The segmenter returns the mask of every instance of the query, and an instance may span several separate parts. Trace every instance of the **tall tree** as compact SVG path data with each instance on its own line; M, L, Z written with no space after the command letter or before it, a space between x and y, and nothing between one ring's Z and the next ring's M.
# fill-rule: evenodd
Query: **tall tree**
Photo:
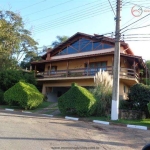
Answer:
M53 48L60 44L61 43L65 41L70 37L67 36L56 36L57 40L53 41L51 45L52 45Z
M17 63L23 56L25 54L30 51L35 51L37 50L37 46L35 45L39 44L31 37L31 33L30 31L25 29L23 21L20 15L15 13L11 11L0 11L0 67L6 67L8 66L13 67L13 65L17 64Z

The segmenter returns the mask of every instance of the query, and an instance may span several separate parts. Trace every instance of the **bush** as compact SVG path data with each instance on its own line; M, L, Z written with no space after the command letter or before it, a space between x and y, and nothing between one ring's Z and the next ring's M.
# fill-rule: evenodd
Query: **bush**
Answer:
M10 105L18 105L25 109L31 109L35 108L43 102L43 97L44 97L37 89L34 85L20 81L21 82L19 82L9 89L4 93L4 100Z
M5 104L4 99L4 91L0 89L0 104Z
M149 114L150 114L150 101L147 105Z
M0 71L0 89L2 89L4 91L8 90L10 88L21 80L25 80L24 81L29 83L32 84L36 85L36 79L34 78L34 74L32 73L24 72L20 70L16 70L10 69L8 70L4 70Z
M140 110L145 111L147 110L147 104L150 100L150 87L146 85L139 83L141 84L137 84L133 85L130 89L130 92L128 96L129 97L129 101L130 99L132 104L132 109L136 110Z
M102 71L101 70L97 73L96 74L94 78L95 83L95 87L92 89L91 90L91 91L96 99L96 108L95 115L98 116L106 116L110 115L111 104L112 96L112 77L110 76L108 72Z
M130 110L132 109L132 104L130 100L120 100L119 103L119 109L123 109Z
M108 89L107 93L106 90L104 93L104 87L99 85L100 86L97 86L93 89L90 90L93 94L96 99L96 108L95 115L98 116L108 116L110 114L111 104L112 97L112 93L111 89Z
M93 95L86 89L73 83L71 87L66 93L59 97L58 101L58 105L59 109L64 115L69 114L69 115L73 114L74 115L76 114L80 116L89 116L93 114L95 110L96 106L95 108L96 101Z

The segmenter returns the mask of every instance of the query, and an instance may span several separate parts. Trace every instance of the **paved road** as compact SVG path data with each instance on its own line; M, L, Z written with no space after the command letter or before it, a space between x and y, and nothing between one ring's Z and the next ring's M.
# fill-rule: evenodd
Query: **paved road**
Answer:
M53 118L28 114L25 115L20 113L13 113L7 112L7 113L0 111L0 150L40 150L63 149L83 149L87 148L89 149L112 150L134 150L132 149L140 150L146 143L150 142L150 131L139 130L135 129L130 129L123 127L98 125L98 124L87 122L70 121L62 119L57 118Z

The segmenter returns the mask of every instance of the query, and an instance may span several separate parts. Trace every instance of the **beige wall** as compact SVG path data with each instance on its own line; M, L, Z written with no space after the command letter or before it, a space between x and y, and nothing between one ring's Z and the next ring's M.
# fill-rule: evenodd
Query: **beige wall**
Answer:
M125 84L126 83L120 82L119 92L120 98L121 99L127 99L127 95L130 87ZM125 90L125 91L124 92L124 90Z
M86 63L88 62L88 58L84 58L86 59L71 60L70 59L68 69L76 69L83 68L85 67L85 63ZM113 58L113 56L102 56L100 57L95 57L89 58L89 62L91 63L91 62L95 62L106 61L107 62L107 66L112 66ZM52 61L51 66L57 66L57 70L66 70L67 68L67 61L62 61L60 62L53 62ZM48 69L48 66L50 66L49 62L48 64L45 65L45 71L49 70Z
M94 86L94 80L92 79L85 79L83 80L70 80L66 81L68 80L62 81L51 81L44 83L43 82L43 86L42 93L45 94L46 94L46 88L49 87L70 87L73 82L77 83L79 86ZM120 86L119 91L120 99L127 99L127 95L129 87L130 86L128 86L122 82L120 80ZM124 93L124 87L125 85L125 90L126 90Z

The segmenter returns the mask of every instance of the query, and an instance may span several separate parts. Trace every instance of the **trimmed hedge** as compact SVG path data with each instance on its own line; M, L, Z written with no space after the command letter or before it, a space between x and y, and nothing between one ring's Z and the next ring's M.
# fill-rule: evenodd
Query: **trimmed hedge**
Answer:
M4 93L4 100L10 105L18 105L25 109L31 109L35 108L43 102L43 100L44 96L40 93L34 85L24 82L21 81L17 83L9 89Z
M144 112L147 108L147 103L149 103L150 99L150 87L146 85L139 83L141 84L136 84L131 87L130 90L129 96L129 100L131 100L132 105L132 109L139 110L143 110Z
M70 89L58 99L58 106L61 113L65 115L68 114L70 115L71 114L75 115L76 114L80 116L88 116L92 115L95 111L96 105L96 101L93 95L86 89L73 83Z

